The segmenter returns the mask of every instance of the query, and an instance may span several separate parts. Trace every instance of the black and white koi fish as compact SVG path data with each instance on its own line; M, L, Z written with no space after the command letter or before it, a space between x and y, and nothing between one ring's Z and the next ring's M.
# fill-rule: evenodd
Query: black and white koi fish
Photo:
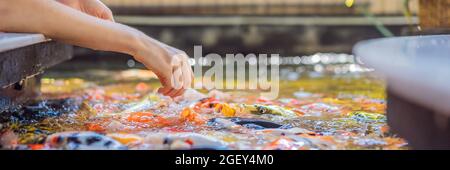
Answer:
M92 132L63 132L61 133L56 133L48 136L46 140L46 144L52 149L75 150L125 150L128 148L117 141L111 138L104 135Z

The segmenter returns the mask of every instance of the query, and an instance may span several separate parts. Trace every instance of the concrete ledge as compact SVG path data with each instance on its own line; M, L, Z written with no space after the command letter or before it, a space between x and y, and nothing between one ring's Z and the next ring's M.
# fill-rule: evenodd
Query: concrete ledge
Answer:
M388 119L388 123L393 132L406 139L413 149L450 149L450 107L449 103L450 99L450 68L448 67L450 63L450 35L435 35L431 36L417 36L388 38L364 41L355 45L354 52L364 63L371 67L384 76L388 83L387 113Z
M428 150L433 149L443 149L445 150L450 149L450 118L441 113L436 112L429 108L425 107L393 93L388 88L387 111L388 123L392 131L393 132L408 140L408 145L414 149Z
M450 35L433 35L431 36L415 36L387 38L363 41L355 45L354 49L354 53L361 58L362 62L373 68L379 73L385 76L390 88L392 92L411 101L419 104L450 117L450 106L448 101L450 101L450 67Z
M0 33L0 113L5 110L38 97L40 93L40 75L45 69L72 58L72 47L64 44L48 40L42 34L10 34Z
M0 52L2 52L27 46L43 42L49 41L49 39L45 38L44 35L40 34L33 34L13 33L1 33L0 31Z
M46 42L7 51L0 54L0 87L8 86L18 82L28 77L31 77L44 71L44 69L48 68L61 62L72 58L72 47L61 43L53 42Z

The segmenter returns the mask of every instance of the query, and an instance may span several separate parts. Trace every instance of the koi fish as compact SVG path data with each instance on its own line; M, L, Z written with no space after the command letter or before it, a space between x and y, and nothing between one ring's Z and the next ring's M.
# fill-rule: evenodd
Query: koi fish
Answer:
M305 134L314 136L317 134L313 132L306 129L295 127L297 128L285 129L268 129L258 130L258 132L266 133L266 134L268 133L280 136L290 135L294 135Z
M216 149L220 150L227 149L226 143L211 137L195 133L180 133L172 134L154 133L156 134L151 134L146 137L144 141L148 144L156 145L157 146L161 146L157 149L185 150L188 149Z
M110 137L119 142L125 145L127 145L141 143L143 139L139 136L131 134L119 133L114 133L110 134L105 135L109 137Z
M256 104L248 105L250 104L240 104L239 106L246 111L248 111L253 114L259 114L257 115L267 114L278 115L283 116L289 118L293 118L297 117L297 115L296 113L292 111L279 106L271 106Z
M234 129L238 128L235 126L240 126L245 127L250 129L254 129L258 130L272 128L288 128L290 127L286 126L280 124L265 120L260 119L246 118L232 117L230 118L215 118L211 119L208 123L213 126L215 125L228 129Z
M92 132L63 132L61 133L56 133L48 136L45 143L52 149L75 150L125 150L128 148L119 142L115 140L110 137L104 136L104 135Z
M137 112L141 112L150 109L158 104L158 102L164 102L164 99L167 99L167 97L159 95L154 93L150 93L150 94L144 97L143 99L138 102L131 104L130 107L120 112L108 113L103 113L96 115L96 117L101 118L112 117L114 116L127 114Z
M130 113L134 112L143 111L143 110L151 108L154 104L155 105L161 98L162 97L156 94L152 93L142 99L141 101L133 105L129 108L121 112L122 113Z
M356 111L358 112L353 112L348 114L348 116L355 120L359 122L364 122L368 123L375 122L386 122L386 118L387 119L385 115L376 113L371 113L360 111Z

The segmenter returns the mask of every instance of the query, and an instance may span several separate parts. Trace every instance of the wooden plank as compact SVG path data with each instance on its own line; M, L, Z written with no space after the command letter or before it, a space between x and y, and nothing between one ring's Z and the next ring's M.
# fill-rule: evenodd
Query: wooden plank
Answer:
M450 13L449 14L450 6L450 0L420 0L420 10L419 15L421 28L425 30L438 29L450 29L450 19L449 21Z
M285 25L294 26L305 25L328 26L369 26L374 25L373 21L367 19L367 17L352 17L344 16L340 17L336 16L332 17L305 17L283 16L273 16L269 17L265 16L222 16L218 17L206 16L184 16L180 17L172 16L116 16L116 21L121 23L133 25L158 26L219 26L242 25L266 25L287 26ZM402 16L398 17L386 16L381 17L377 17L377 20L384 25L391 26L397 26L408 25L406 18ZM415 16L412 19L412 24L417 24L418 20Z
M104 0L104 2L115 9L121 8L130 9L129 7L138 7L150 9L156 14L160 13L158 14L208 14L212 15L217 14L233 14L237 15L244 14L262 15L279 14L287 14L291 15L302 14L307 14L311 15L318 14L356 14L349 11L343 13L343 9L345 9L344 0ZM399 15L403 14L403 0L355 0L355 6L370 4L369 9L371 13L382 15ZM413 14L417 12L417 5L412 5ZM410 4L417 4L419 0L411 0Z

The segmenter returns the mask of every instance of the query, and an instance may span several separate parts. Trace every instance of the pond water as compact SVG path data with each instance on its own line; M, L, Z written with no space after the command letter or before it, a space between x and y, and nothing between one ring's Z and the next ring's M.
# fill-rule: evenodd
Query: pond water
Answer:
M258 96L258 91L249 91L189 90L180 98L172 99L155 93L160 83L150 71L134 69L124 70L88 70L75 72L49 71L43 76L41 89L41 100L0 115L1 129L0 145L4 149L259 149L305 150L330 149L407 149L407 143L389 132L389 128L386 123L386 115L385 86L383 80L369 72L353 72L334 74L311 72L294 67L281 69L280 94L278 99L270 100Z

